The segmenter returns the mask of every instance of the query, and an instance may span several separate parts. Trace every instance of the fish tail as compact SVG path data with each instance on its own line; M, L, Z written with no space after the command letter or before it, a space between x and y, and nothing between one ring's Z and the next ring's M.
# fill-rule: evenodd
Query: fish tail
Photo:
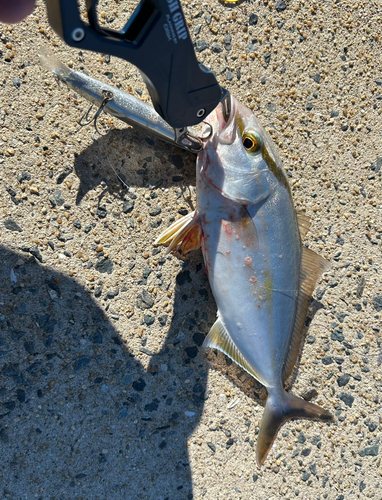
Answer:
M333 416L326 410L314 404L308 402L290 393L285 391L275 394L269 394L267 400L261 424L257 442L256 454L257 462L260 467L263 464L274 441L278 431L283 424L289 420L299 418L320 420L324 422L328 422L333 421Z

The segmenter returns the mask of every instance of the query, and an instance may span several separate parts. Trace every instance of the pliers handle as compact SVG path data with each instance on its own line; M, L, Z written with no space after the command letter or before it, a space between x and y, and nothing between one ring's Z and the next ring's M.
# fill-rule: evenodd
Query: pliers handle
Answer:
M228 103L228 92L219 85L213 73L197 61L193 46L182 9L178 0L142 0L122 30L116 31L102 27L98 23L96 10L97 0L85 0L89 24L82 21L76 0L46 0L49 22L56 33L69 45L83 49L114 55L134 64L141 72L151 97L155 109L160 116L182 135L186 127L198 124L222 101Z

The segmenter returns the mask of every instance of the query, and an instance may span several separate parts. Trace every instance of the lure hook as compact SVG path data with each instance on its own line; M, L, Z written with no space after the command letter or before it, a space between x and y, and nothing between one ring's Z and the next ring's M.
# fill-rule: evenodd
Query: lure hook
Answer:
M94 116L90 118L90 114L93 107L93 105L90 106L87 112L84 113L78 122L81 127L86 126L90 124L94 121L94 126L96 130L99 135L107 135L100 132L98 128L97 123L99 117L103 111L108 102L112 101L114 97L114 93L109 90L102 90L103 99L99 107Z

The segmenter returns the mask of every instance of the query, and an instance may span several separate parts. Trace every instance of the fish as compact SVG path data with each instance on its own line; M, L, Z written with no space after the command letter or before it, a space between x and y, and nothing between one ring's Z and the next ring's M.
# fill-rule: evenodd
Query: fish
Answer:
M289 420L302 418L331 422L333 418L330 412L285 390L285 383L293 372L303 340L303 333L309 302L318 279L329 267L328 261L303 245L302 242L309 229L310 219L302 212L296 211L286 173L272 141L251 110L231 96L231 111L227 122L221 104L206 118L206 125L212 132L203 142L203 150L197 155L196 170L196 207L194 211L177 220L156 239L155 245L168 245L167 252L181 250L183 254L201 247L210 284L217 306L217 319L204 341L204 347L220 350L267 388L268 394L257 440L256 457L259 467L263 464L282 425Z

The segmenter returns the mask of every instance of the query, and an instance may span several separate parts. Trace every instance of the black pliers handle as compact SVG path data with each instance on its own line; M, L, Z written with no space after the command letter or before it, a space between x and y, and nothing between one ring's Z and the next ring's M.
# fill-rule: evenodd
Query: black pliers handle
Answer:
M156 111L165 120L181 135L187 127L198 124L221 102L228 106L228 92L219 85L213 73L197 61L193 46L182 9L178 0L141 0L122 31L107 30L99 25L96 12L97 0L86 0L88 24L81 20L77 0L46 0L49 22L56 33L69 45L83 49L114 55L134 64L142 73Z

